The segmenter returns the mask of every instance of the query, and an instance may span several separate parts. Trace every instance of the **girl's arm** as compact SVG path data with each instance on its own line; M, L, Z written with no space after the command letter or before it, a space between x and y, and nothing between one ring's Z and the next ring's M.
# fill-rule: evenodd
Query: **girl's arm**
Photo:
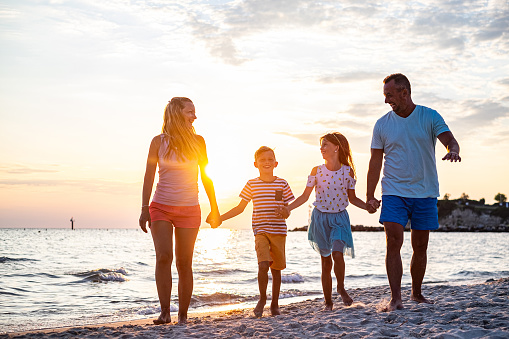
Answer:
M221 221L224 221L234 217L242 213L245 209L248 203L248 201L241 199L241 200L238 205L227 212L220 216Z
M356 197L355 189L347 189L348 198L350 203L362 209L363 209L367 210L367 204L363 201L360 198ZM350 175L353 179L354 177L354 173L352 169L350 172Z
M196 135L203 147L201 157L199 161L200 174L203 186L206 192L210 205L211 211L206 220L206 221L210 223L212 228L218 228L221 224L220 215L215 194L214 186L212 181L205 171L208 161L206 150L206 145L204 140L202 136Z
M142 209L141 214L139 220L139 224L142 230L147 233L146 225L147 221L150 228L151 224L149 209L149 204L154 181L158 160L158 153L160 145L160 136L157 136L152 139L149 150L147 161L143 187L142 194Z

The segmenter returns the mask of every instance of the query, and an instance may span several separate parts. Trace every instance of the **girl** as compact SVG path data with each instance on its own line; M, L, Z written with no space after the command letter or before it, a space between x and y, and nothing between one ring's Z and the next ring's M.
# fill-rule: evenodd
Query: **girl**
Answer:
M288 216L290 211L300 206L307 201L314 187L316 196L308 232L308 239L311 245L321 256L321 262L322 272L321 277L325 303L325 310L332 310L333 306L332 297L332 282L331 271L334 263L334 271L337 282L337 291L341 296L343 303L348 306L354 302L344 288L345 265L344 254L354 257L354 249L350 221L346 208L349 202L362 209L367 209L367 204L355 195L355 172L348 140L341 134L336 132L324 135L320 139L321 146L320 148L325 164L313 168L308 178L307 184L304 193L282 211L283 216Z
M172 284L171 267L173 256L173 232L175 228L175 253L178 276L178 296L179 302L178 323L187 323L187 313L193 288L192 260L195 242L201 222L201 213L198 201L198 169L200 170L201 178L210 203L211 212L206 220L215 228L221 224L212 181L204 171L208 161L204 139L196 133L192 124L196 118L194 105L190 99L182 97L175 97L167 104L164 114L164 120L161 134L153 138L149 150L143 187L142 200L142 208L139 224L142 230L147 233L146 223L148 222L155 247L156 257L155 279L162 312L154 324L171 323L170 304ZM149 205L156 169L159 165L159 180L151 204Z

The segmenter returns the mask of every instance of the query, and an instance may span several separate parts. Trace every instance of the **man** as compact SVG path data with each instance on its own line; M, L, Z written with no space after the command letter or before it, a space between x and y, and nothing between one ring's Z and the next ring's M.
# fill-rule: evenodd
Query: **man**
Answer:
M391 293L391 299L384 311L391 311L403 308L401 293L402 264L400 252L403 243L405 226L410 219L411 225L411 240L413 252L410 268L412 283L411 299L420 303L433 303L422 295L421 288L426 269L429 232L438 228L437 198L439 194L438 180L435 157L435 146L437 138L447 148L447 153L441 160L461 161L458 143L438 112L429 108L413 104L410 83L404 74L391 74L383 80L385 101L393 109L378 120L374 127L371 148L371 156L367 179L367 201L373 210L378 208L380 202L374 198L374 194L380 175L383 160L385 156L382 184L382 209L379 222L384 225L386 236L386 267Z

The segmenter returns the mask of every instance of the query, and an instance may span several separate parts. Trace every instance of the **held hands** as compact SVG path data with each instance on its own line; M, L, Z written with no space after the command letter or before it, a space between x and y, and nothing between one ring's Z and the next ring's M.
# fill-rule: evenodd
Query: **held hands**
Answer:
M369 213L372 214L376 212L380 205L380 201L374 198L373 198L366 200L366 208Z
M290 211L287 206L278 206L275 210L276 216L280 217L281 218L287 219L290 215Z
M441 159L446 161L448 160L452 162L461 162L461 157L460 157L458 152L452 151L450 151Z
M222 221L218 211L214 211L216 212L212 212L207 216L206 221L206 222L210 224L212 228L218 228L222 223Z

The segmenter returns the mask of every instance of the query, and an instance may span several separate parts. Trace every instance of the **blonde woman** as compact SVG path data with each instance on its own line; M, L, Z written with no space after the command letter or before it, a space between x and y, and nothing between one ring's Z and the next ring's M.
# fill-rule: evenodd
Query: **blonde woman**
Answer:
M209 200L211 211L206 220L215 228L221 224L213 183L206 173L205 168L208 162L204 138L195 133L193 123L196 118L194 104L190 99L183 97L175 97L165 106L164 121L161 134L153 138L149 150L143 187L142 200L142 208L139 224L142 230L147 233L146 223L150 228L156 254L156 262L155 275L158 294L161 307L161 314L153 323L158 324L171 323L170 306L172 283L171 266L173 259L173 233L175 233L175 255L178 274L178 298L179 302L178 323L187 323L187 313L192 294L193 284L192 262L194 246L201 222L201 214L198 198L198 170L200 171L201 179ZM149 204L157 166L159 169L159 180L151 203Z

